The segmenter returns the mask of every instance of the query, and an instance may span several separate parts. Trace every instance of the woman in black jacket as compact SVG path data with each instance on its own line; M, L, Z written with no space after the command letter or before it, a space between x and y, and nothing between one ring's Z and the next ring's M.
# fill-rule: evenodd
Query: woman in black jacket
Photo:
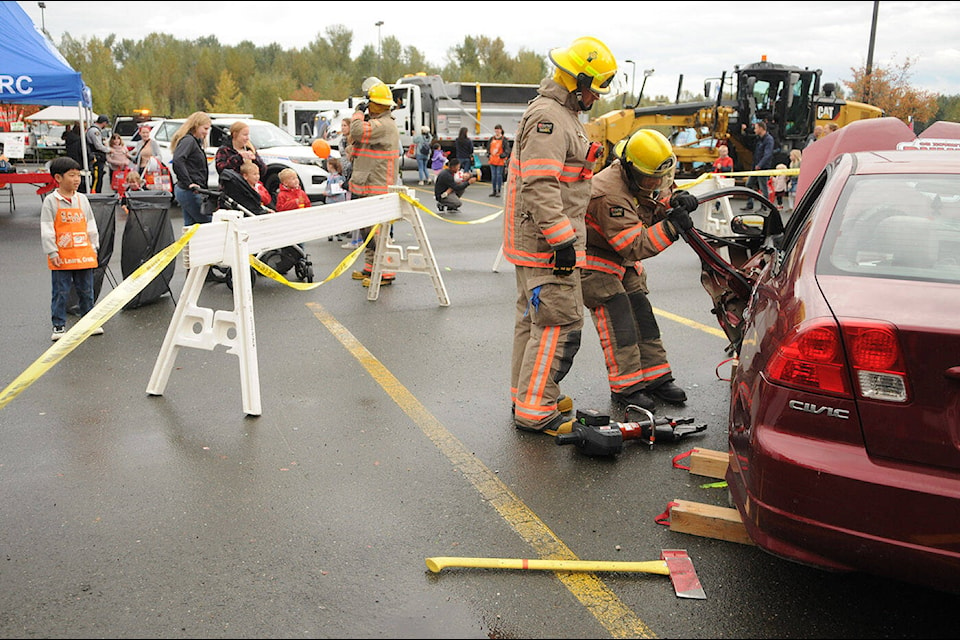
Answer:
M195 187L207 188L208 178L208 164L203 145L211 126L211 118L204 112L193 112L172 137L171 146L174 150L172 162L174 173L176 177L175 196L182 209L184 226L190 226L196 223L211 222L212 215L202 213L202 199L200 194L193 191Z
M461 170L470 171L474 168L473 149L473 144L468 136L466 127L461 127L458 137L455 140L455 155L460 161Z

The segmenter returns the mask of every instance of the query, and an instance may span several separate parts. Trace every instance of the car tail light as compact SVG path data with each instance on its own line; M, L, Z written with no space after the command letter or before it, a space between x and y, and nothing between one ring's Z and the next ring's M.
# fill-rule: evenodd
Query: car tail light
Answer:
M908 398L906 386L906 372L902 353L895 328L887 323L858 321L857 323L843 323L843 330L849 351L850 363L855 372L860 389L860 393L863 397L894 402L906 402Z
M767 376L778 383L798 388L848 397L853 397L850 387L851 369L854 374L862 397L897 402L907 402L905 367L895 328L887 323L858 320L843 320L841 328L830 319L821 318L801 325L793 330L778 348L766 367Z
M835 323L826 319L820 319L795 328L777 349L767 366L767 375L774 380L785 385L850 397L851 393L845 368L844 356L838 329Z

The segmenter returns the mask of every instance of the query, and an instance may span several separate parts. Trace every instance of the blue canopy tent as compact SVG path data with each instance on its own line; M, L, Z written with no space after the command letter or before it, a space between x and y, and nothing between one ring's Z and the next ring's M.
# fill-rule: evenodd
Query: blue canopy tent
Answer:
M40 31L17 2L0 2L0 103L43 105L78 106L81 114L87 114L81 121L82 130L86 130L91 115L92 99L90 90L82 81L80 72L76 72ZM84 162L87 157L85 138L81 136Z

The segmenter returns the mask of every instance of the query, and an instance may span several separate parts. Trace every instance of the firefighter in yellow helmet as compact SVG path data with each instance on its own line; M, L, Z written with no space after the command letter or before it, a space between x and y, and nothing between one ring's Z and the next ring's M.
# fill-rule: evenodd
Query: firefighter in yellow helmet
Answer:
M602 346L612 399L624 405L632 404L654 411L656 398L674 404L684 404L687 394L675 383L648 295L645 270L641 261L658 254L673 244L684 230L693 227L689 214L698 207L697 198L687 191L675 190L674 175L677 161L669 141L654 129L640 129L614 147L615 160L591 180L591 197L586 216L586 262L581 273L584 304L589 309ZM668 210L665 201L673 208Z
M362 85L368 101L359 104L350 121L349 141L351 149L352 173L349 184L349 189L354 199L368 196L386 194L389 186L397 183L400 158L400 148L399 131L391 111L396 106L390 88L377 78L368 78ZM365 248L365 263L362 271L353 271L353 278L363 281L364 286L369 286L375 254L375 239ZM381 285L392 284L396 277L395 273L381 273ZM369 234L370 228L361 230L364 238Z
M584 260L584 217L590 194L590 177L600 148L590 142L578 117L579 112L588 110L601 94L607 93L618 68L613 55L604 43L592 37L580 37L568 46L554 49L548 55L555 69L551 76L544 78L521 120L510 159L505 194L503 256L515 266L517 290L511 380L515 428L554 435L571 430L572 420L564 417L557 405L560 400L559 384L569 370L579 346L584 313L578 268ZM573 403L564 402L559 404L569 412Z

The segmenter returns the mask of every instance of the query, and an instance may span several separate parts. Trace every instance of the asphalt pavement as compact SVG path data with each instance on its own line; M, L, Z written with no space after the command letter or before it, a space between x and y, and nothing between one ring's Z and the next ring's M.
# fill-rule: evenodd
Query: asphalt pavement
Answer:
M675 442L628 441L619 455L598 459L512 427L508 389L514 301L513 268L498 256L502 218L471 224L500 210L484 183L469 187L461 214L422 217L451 302L442 307L428 275L403 273L372 302L350 271L306 292L261 279L253 289L262 415L243 414L238 357L224 350L181 349L163 395L145 393L187 273L178 257L169 293L150 305L116 312L104 325L105 335L88 337L0 409L0 638L129 638L951 638L956 636L956 597L864 575L827 573L774 558L755 547L672 531L655 520L675 498L727 507L726 490L673 464L695 447L725 451L729 362L699 279L699 259L681 242L647 263L655 307L674 373L690 399L682 408L658 403L656 415L691 419L706 430ZM0 199L0 320L0 389L14 381L50 350L50 280L39 242L39 200L29 185L16 185L16 212ZM453 568L431 573L424 562L431 557L656 561L664 549L687 550L707 599L679 599L668 576L646 573ZM599 341L587 315L581 349L562 387L576 405L624 417L610 402ZM339 240L307 242L317 281L325 280L348 255ZM215 309L233 309L232 292L223 284L207 283L200 302ZM433 212L432 188L416 186L416 171L407 170L406 183ZM119 277L125 219L119 217L112 273ZM395 243L412 244L410 225L395 225ZM173 209L173 226L179 236L181 215Z

